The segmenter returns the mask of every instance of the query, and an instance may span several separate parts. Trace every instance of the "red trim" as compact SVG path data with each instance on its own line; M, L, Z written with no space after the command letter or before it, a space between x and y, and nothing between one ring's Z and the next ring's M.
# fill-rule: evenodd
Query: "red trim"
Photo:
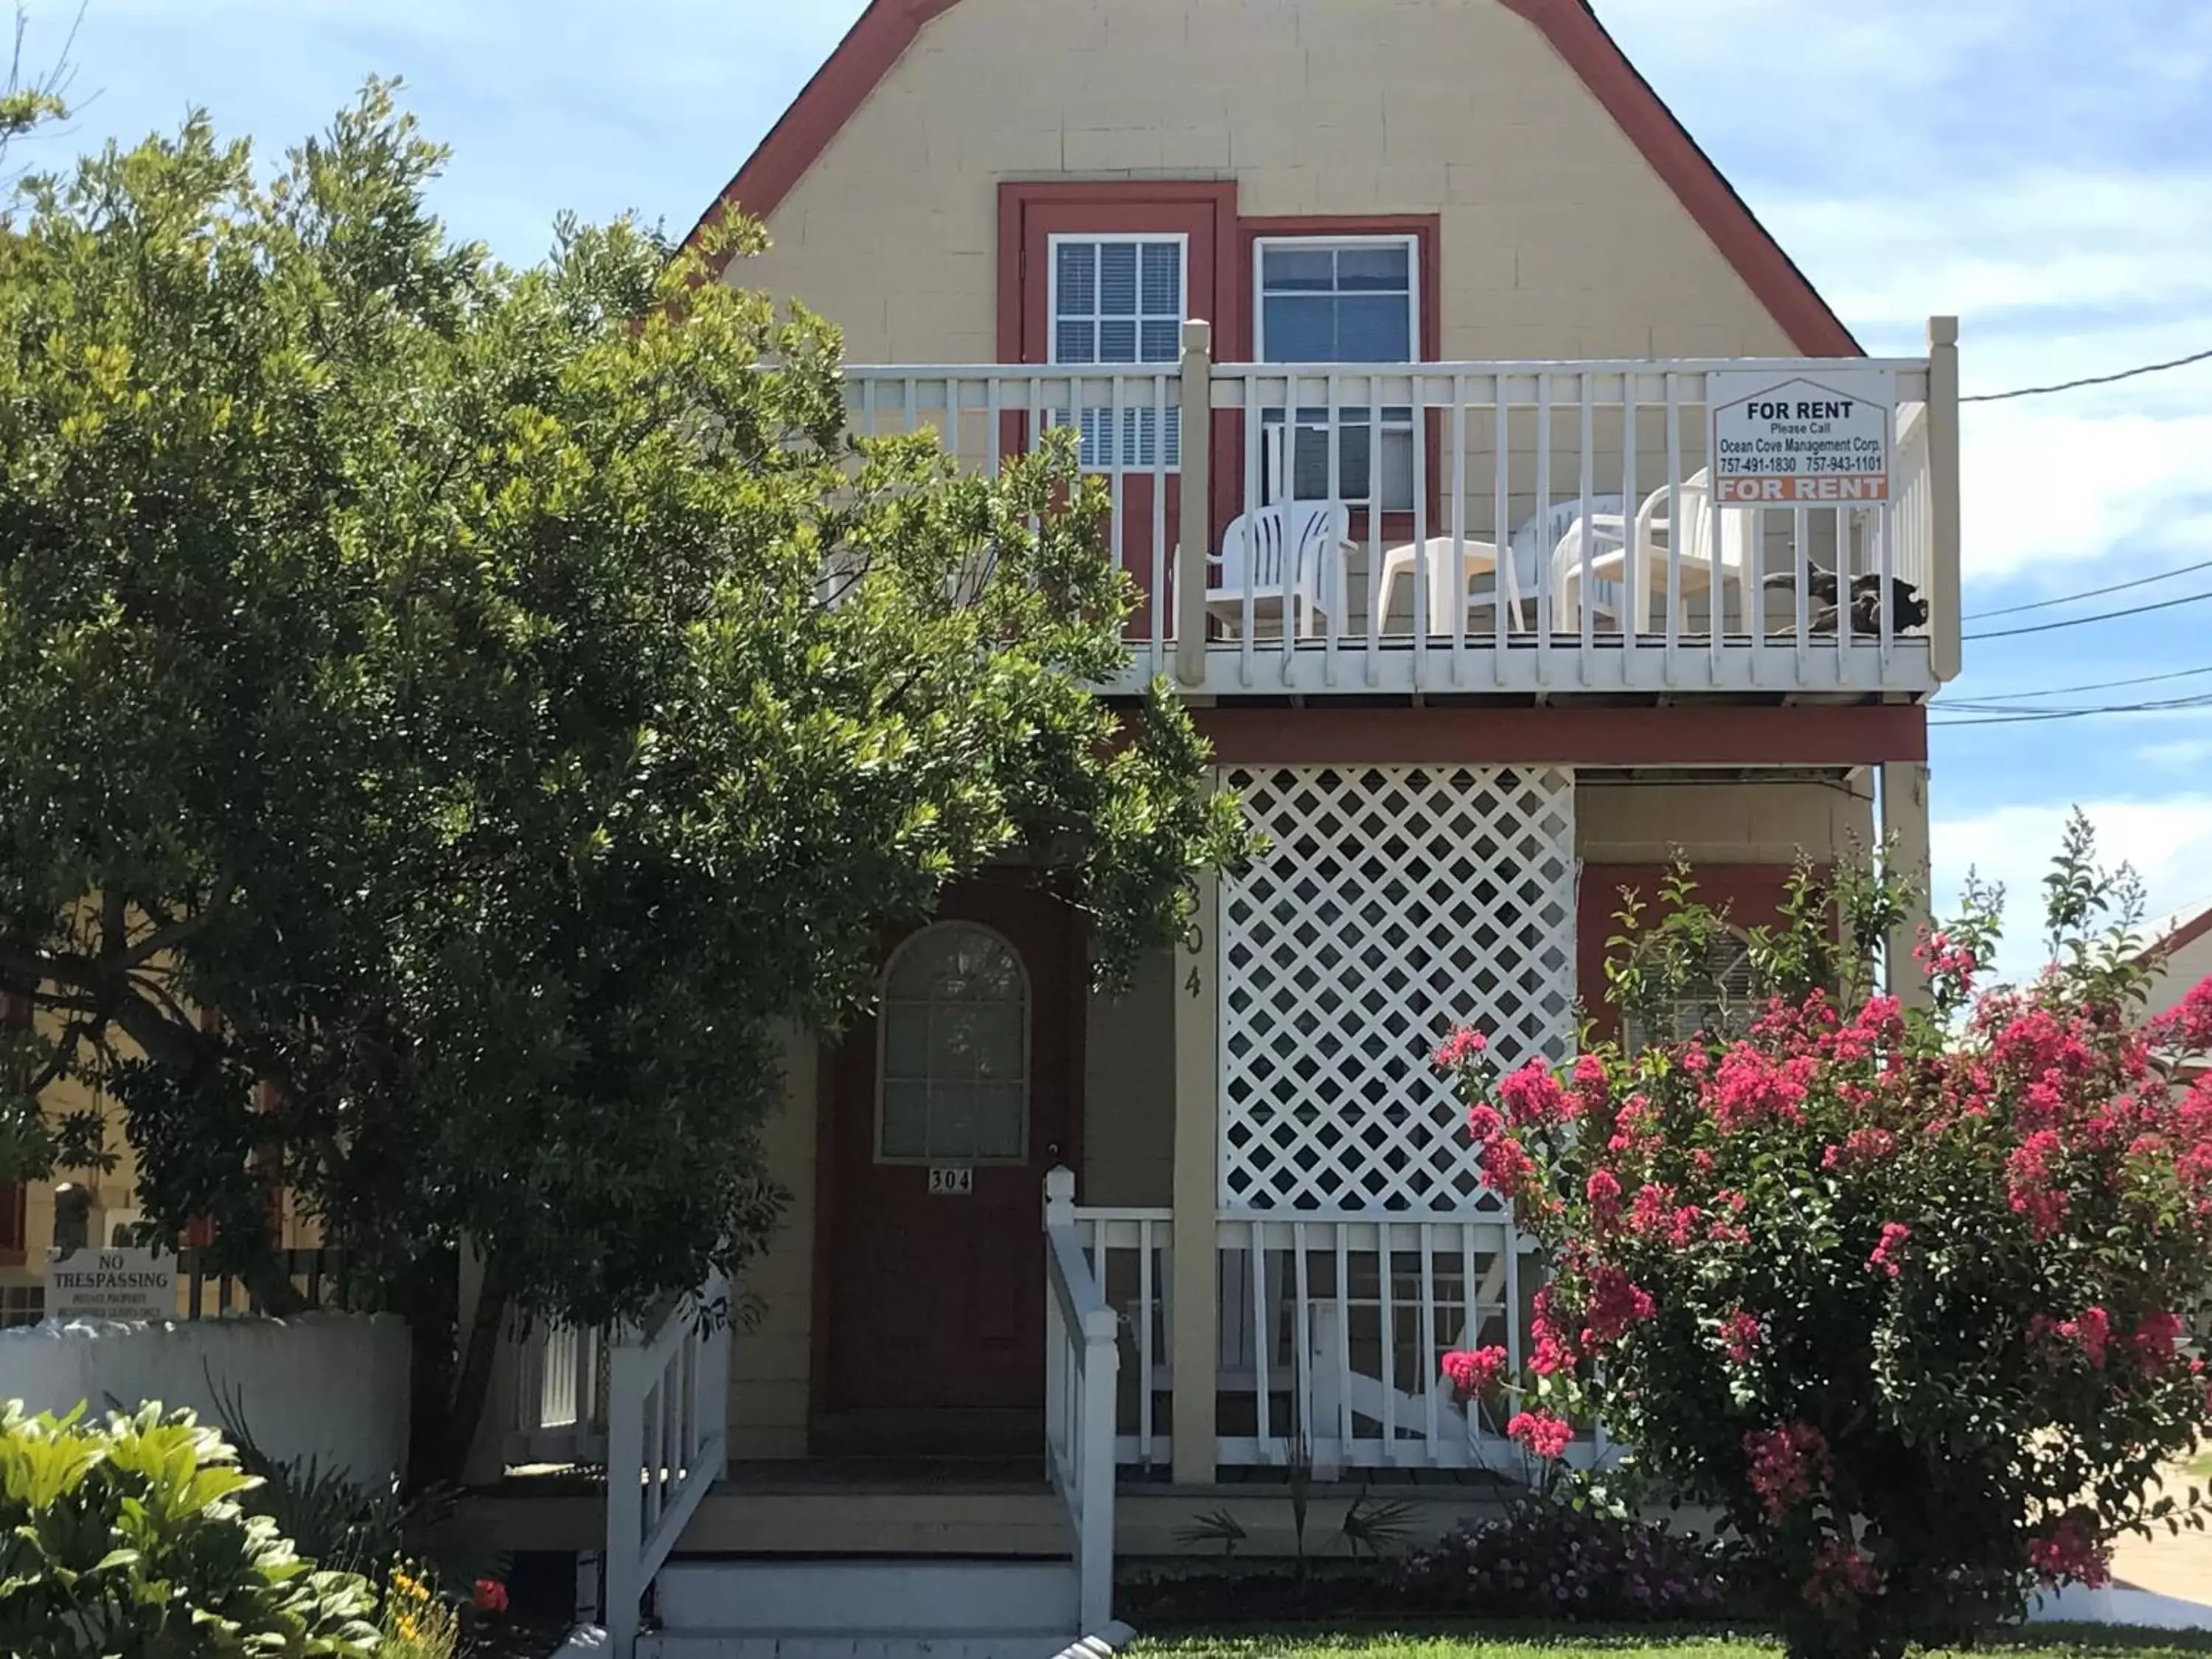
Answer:
M1174 210L1210 207L1213 214L1211 293L1201 293L1194 281L1186 302L1187 314L1212 322L1218 338L1242 338L1246 327L1243 293L1231 279L1238 266L1237 185L1232 181L1122 180L1003 181L999 187L998 359L1007 363L1046 362L1046 318L1025 319L1021 261L1030 212L1036 208L1084 209L1085 228L1139 234L1186 230L1188 223Z
M1504 0L1540 31L1598 100L1798 349L1813 356L1858 356L1861 349L1843 324L1725 179L1581 0ZM686 246L736 207L761 219L771 215L929 22L957 0L872 0L866 11L701 218Z
M1199 730L1212 744L1217 764L1550 764L1601 766L1852 766L1892 761L1924 761L1927 752L1925 709L1917 705L1725 707L1435 708L1315 707L1292 708L1200 708L1189 711Z
M2208 908L2204 912L2181 925L2150 946L2145 952L2145 956L2168 956L2212 933L2212 908Z

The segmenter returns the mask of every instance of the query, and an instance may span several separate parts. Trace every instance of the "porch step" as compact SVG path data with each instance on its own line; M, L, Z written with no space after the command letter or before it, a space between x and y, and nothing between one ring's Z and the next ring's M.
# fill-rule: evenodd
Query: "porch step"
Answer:
M665 1633L712 1635L718 1640L820 1638L848 1643L895 1638L965 1643L1015 1639L1033 1659L1057 1651L1078 1633L1079 1590L1077 1572L1070 1561L902 1559L775 1560L680 1558L669 1561L657 1578L654 1604Z

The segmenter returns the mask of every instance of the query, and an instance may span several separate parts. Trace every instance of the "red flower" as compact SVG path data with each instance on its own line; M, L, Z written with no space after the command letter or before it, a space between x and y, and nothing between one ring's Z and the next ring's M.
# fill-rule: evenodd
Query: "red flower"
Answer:
M2067 1207L2067 1194L2054 1184L2052 1162L2063 1153L2063 1143L2056 1129L2044 1128L2028 1136L2008 1157L2007 1164L2009 1207L2027 1218L2032 1236L2039 1240L2047 1237L2061 1224Z
M1435 1050L1432 1056L1433 1063L1440 1069L1454 1069L1482 1055L1486 1048L1486 1039L1483 1033L1471 1027L1461 1027Z
M1452 1384L1462 1401L1480 1399L1494 1392L1501 1383L1508 1366L1508 1352L1502 1346L1492 1346L1471 1351L1447 1352L1441 1360L1442 1372Z
M1539 1060L1533 1060L1519 1070L1500 1079L1497 1091L1508 1120L1517 1127L1569 1122L1576 1115L1576 1107L1547 1066Z
M1554 1461L1565 1455L1573 1438L1573 1430L1569 1421L1551 1413L1523 1412L1514 1416L1507 1424L1507 1437L1522 1444L1540 1457Z
M1615 1342L1632 1325L1651 1318L1655 1311L1654 1299L1616 1267L1601 1267L1592 1278L1583 1336L1584 1346L1595 1347Z
M1884 1223L1879 1241L1869 1257L1866 1265L1869 1270L1884 1273L1892 1279L1898 1278L1900 1272L1899 1253L1911 1237L1911 1226L1897 1222Z
M1601 1229L1610 1227L1618 1221L1622 1188L1618 1178L1607 1170L1600 1168L1589 1176L1585 1188L1585 1198L1591 1210L1594 1226Z
M1740 1364L1747 1364L1754 1358L1757 1348L1763 1336L1763 1326L1757 1317L1745 1310L1736 1309L1722 1322L1721 1334L1732 1361Z
M1825 1606L1848 1597L1871 1595L1879 1592L1882 1577L1873 1562L1850 1539L1832 1538L1825 1541L1814 1553L1811 1575L1802 1588L1802 1595L1809 1605Z
M488 1577L480 1577L475 1581L472 1592L473 1605L479 1612L489 1614L505 1614L508 1607L508 1596L505 1587L500 1581Z
M2062 1338L2077 1344L2093 1368L2102 1369L2106 1363L2110 1334L2110 1318L2101 1306L2090 1306L2075 1318L2061 1322L2051 1328Z
M1818 1064L1809 1055L1778 1061L1743 1041L1728 1048L1704 1097L1717 1127L1724 1133L1733 1133L1768 1120L1798 1123Z
M2039 1528L2028 1545L2029 1563L2049 1583L2069 1578L2093 1589L2110 1582L2109 1550L2099 1536L2096 1516L2086 1508L2077 1507Z
M1478 1165L1486 1184L1494 1191L1510 1199L1531 1195L1539 1186L1536 1165L1520 1143L1509 1135L1502 1135L1485 1146L1478 1158Z
M2153 1310L2143 1316L2129 1340L2141 1364L2148 1370L2159 1370L2172 1362L2183 1328L2182 1321L2170 1310Z
M2212 1049L2212 977L2208 977L2193 987L2175 1006L2152 1018L2145 1032L2151 1043L2158 1047L2202 1052Z
M1798 1421L1769 1430L1747 1431L1742 1441L1747 1461L1747 1478L1771 1522L1779 1523L1830 1472L1830 1459L1824 1438L1814 1426Z

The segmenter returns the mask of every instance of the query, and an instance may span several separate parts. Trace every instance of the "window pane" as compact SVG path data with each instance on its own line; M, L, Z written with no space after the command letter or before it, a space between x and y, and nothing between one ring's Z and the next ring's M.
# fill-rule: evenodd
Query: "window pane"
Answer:
M1340 291L1391 290L1402 294L1409 291L1409 250L1403 245L1388 247L1357 247L1340 250L1337 257L1336 286Z
M1102 244L1100 252L1099 309L1101 315L1133 315L1137 309L1137 244L1121 242Z
M1147 316L1164 316L1180 319L1182 313L1182 246L1173 243L1150 243L1143 246L1142 310Z
M1019 1085L982 1086L975 1092L972 1123L972 1155L983 1158L1016 1158L1023 1155L1026 1111L1024 1091Z
M1380 449L1382 471L1382 505L1388 510L1411 510L1414 501L1414 453L1412 431L1406 429L1391 430L1386 428Z
M1265 361L1281 362L1318 362L1335 359L1335 301L1324 297L1268 298L1263 313Z
M1326 291L1334 285L1335 255L1329 250L1273 246L1263 250L1263 285L1268 291L1285 290Z
M895 1158L920 1158L929 1154L927 1085L921 1083L896 1083L886 1085L884 1095L881 1149L883 1156Z
M1100 322L1098 334L1098 362L1109 363L1130 363L1137 361L1137 324L1133 320L1108 320Z
M1412 361L1408 310L1404 296L1342 296L1333 301L1336 313L1336 357L1337 361L1401 362Z
M1061 320L1057 325L1054 360L1060 363L1089 363L1097 362L1095 325L1088 321Z
M1172 362L1178 360L1180 354L1180 319L1168 321L1146 321L1142 326L1142 361L1148 362Z
M929 1021L927 1003L888 1003L884 1011L884 1066L886 1080L923 1079L927 1075L927 1048Z
M927 1153L933 1159L964 1159L976 1156L976 1104L973 1085L938 1086L932 1093Z
M1056 308L1061 316L1090 314L1097 310L1096 269L1097 248L1093 243L1060 243L1058 247Z

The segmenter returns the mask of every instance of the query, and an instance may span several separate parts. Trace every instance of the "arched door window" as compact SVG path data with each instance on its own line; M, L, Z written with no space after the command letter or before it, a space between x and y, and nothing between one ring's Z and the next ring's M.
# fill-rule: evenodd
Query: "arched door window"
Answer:
M901 945L884 969L879 1027L878 1161L893 1163L1020 1163L1027 1158L1030 983L1018 955L1002 935L969 922L944 922L926 928Z

